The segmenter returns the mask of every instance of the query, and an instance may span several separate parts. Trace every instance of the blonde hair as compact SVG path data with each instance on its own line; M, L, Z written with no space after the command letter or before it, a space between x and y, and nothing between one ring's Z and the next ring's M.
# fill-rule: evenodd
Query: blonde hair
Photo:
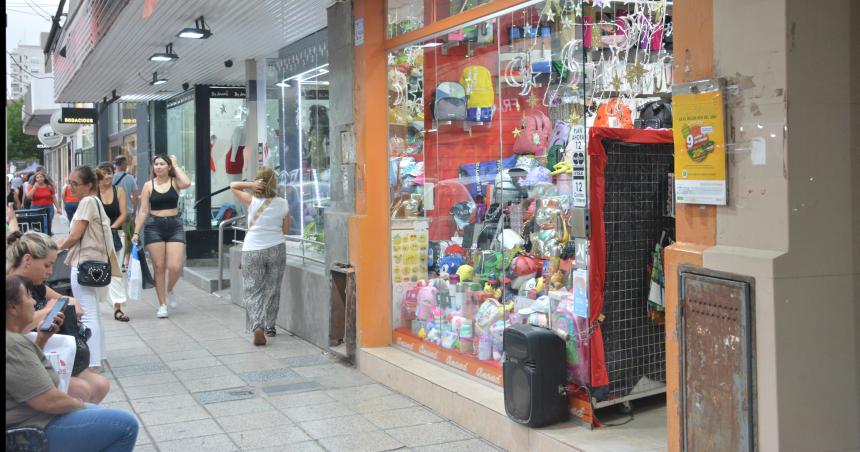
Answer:
M265 199L277 197L277 175L271 167L264 166L259 168L255 178L255 180L261 180L265 183L265 187L260 196Z
M23 233L16 231L7 235L6 266L6 274L19 267L24 256L28 254L34 259L43 259L47 257L51 251L59 250L57 245L51 237L45 234L34 231Z

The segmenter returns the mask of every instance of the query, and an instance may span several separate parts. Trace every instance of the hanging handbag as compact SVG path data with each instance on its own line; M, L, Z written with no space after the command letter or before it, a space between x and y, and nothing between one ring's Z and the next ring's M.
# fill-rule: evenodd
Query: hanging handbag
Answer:
M77 277L79 285L93 287L104 287L109 285L111 280L112 275L110 261L108 256L108 261L91 260L80 262L80 257L77 265L78 271ZM102 215L103 208L98 198L93 197L98 204L97 207L99 215L99 227L101 227L104 240L105 249L105 255L108 255L109 251L106 238L104 235ZM81 242L84 240L82 235Z

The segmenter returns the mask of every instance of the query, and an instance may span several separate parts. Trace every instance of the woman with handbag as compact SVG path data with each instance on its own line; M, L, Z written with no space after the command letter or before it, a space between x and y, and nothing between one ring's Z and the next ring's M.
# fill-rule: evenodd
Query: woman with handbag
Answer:
M51 275L57 256L58 247L51 237L35 231L25 233L17 232L7 236L6 263L6 276L14 275L28 278L32 283L31 296L36 302L33 321L26 327L26 331L33 330L44 318L62 295L47 286L44 281ZM78 341L78 346L68 394L92 403L99 403L108 393L110 386L108 379L89 369L89 349L85 340L81 340L79 319L84 312L76 299L69 297L69 303L64 312L68 313L60 333L75 336Z
M133 415L123 410L101 407L88 403L72 394L67 394L58 389L60 379L42 350L52 335L58 332L65 319L61 313L57 315L48 331L38 331L34 344L22 334L33 321L35 300L30 296L31 282L25 277L13 275L6 277L6 308L5 312L6 334L6 429L32 427L42 429L46 434L48 451L107 451L116 452L133 450L139 429L138 423Z
M114 168L112 163L104 162L98 165L96 172L99 181L98 196L102 203L111 225L112 241L114 249L118 256L124 256L125 234L122 229L128 216L126 206L126 197L124 188L113 184L113 178ZM127 300L126 284L123 276L112 277L108 290L111 303L114 308L114 320L127 322L131 319L122 311L122 307Z
M277 196L277 176L271 167L261 167L258 172L254 182L234 182L230 184L231 190L248 211L248 231L244 240L242 252L242 271L244 287L244 304L246 308L246 333L252 333L253 345L266 345L266 336L272 337L276 335L275 323L277 318L281 285L286 265L286 251L284 235L288 233L290 224L289 208L285 199ZM253 190L253 195L245 190Z
M110 221L101 202L97 197L98 181L96 173L88 166L79 166L70 174L70 185L75 196L81 199L75 215L71 220L69 236L58 243L59 249L70 250L64 262L71 267L71 278L72 292L84 308L83 323L90 329L92 334L88 344L90 351L90 367L100 367L105 356L104 338L98 310L99 301L107 302L108 298L107 288L113 276L121 276L116 253L111 243Z
M177 163L175 155L166 156L159 154L152 159L152 177L149 184L144 183L141 192L140 208L135 221L135 227L132 242L139 246L140 233L143 229L144 246L152 261L156 292L159 304L156 316L160 318L168 318L168 305L171 309L176 307L176 300L172 293L182 270L185 247L185 232L178 208L180 195L180 191L191 186L191 181Z

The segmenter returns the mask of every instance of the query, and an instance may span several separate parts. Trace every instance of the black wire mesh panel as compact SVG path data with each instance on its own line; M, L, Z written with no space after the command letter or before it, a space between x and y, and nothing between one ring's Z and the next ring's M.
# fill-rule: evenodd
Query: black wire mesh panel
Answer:
M663 217L667 174L673 171L673 144L646 145L607 141L603 143L606 151L604 223L606 235L606 265L603 334L607 370L610 383L607 393L601 394L608 400L633 398L634 393L648 395L665 386L665 328L649 317L647 297L650 285L649 264L652 252L664 231L674 239L674 219Z

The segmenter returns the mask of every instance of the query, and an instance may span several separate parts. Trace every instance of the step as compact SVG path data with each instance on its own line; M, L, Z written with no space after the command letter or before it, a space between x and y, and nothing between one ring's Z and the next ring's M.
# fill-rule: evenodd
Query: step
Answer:
M196 287L211 293L218 292L218 266L184 266L183 279ZM225 259L223 270L222 283L222 289L230 288L230 277L229 266Z

